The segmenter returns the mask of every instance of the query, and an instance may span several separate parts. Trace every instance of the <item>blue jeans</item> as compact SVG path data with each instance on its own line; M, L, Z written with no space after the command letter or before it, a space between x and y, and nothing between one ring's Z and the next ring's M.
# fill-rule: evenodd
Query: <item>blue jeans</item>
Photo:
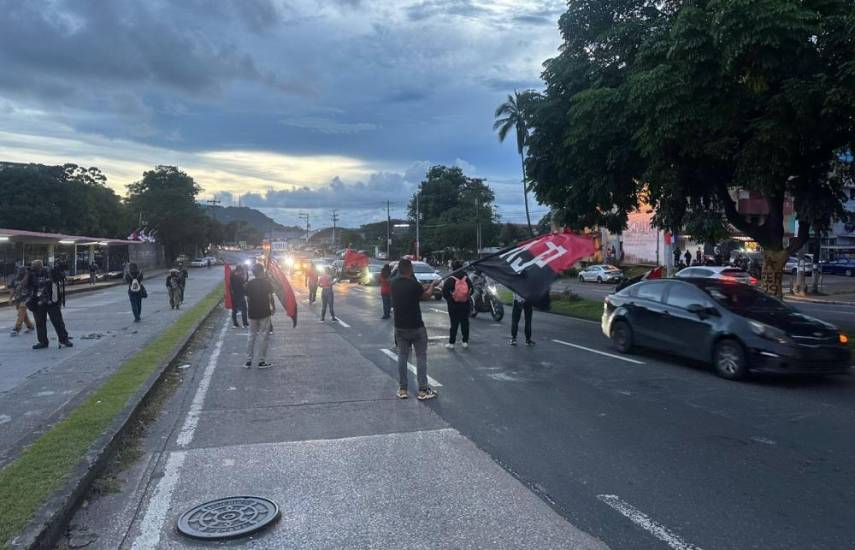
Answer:
M322 308L321 319L324 320L328 306L331 315L334 320L336 318L334 308L334 294L331 288L323 288L321 297L322 299Z
M247 311L247 304L246 297L242 295L238 296L233 295L232 300L233 304L232 311L232 320L234 325L237 325L237 314L239 310L241 314L242 322L244 327L248 326Z
M140 321L141 316L142 297L140 292L132 292L130 291L128 292L131 304L132 310L133 315L135 320Z
M391 295L381 295L382 300L383 312L383 318L389 318L391 310Z

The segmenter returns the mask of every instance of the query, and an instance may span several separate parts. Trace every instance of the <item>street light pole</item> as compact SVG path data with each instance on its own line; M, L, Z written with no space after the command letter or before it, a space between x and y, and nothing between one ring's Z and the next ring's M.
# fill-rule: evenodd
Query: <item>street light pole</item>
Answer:
M386 259L388 262L391 258L390 252L391 240L391 228L390 205L390 201L387 200L387 229L386 252Z
M305 220L306 222L306 243L307 245L309 241L310 225L310 215L307 213L299 213L298 217Z
M337 214L337 210L333 208L331 218L333 224L332 231L332 244L333 252L335 253L337 249L335 235L336 237L336 224L340 217Z
M416 260L420 260L420 206L419 202L420 188L419 188L416 194L416 242L415 244Z

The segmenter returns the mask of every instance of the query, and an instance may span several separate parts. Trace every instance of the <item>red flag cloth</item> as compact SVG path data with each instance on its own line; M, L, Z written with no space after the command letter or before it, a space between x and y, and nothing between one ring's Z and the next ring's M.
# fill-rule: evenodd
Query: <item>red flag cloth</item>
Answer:
M231 274L231 267L227 262L224 267L225 279L225 289L224 304L226 309L233 309L233 305L232 301L230 280Z
M551 284L561 273L574 265L579 259L593 255L595 251L593 239L579 236L567 231L540 236L518 244L513 248L472 263L471 266L479 269L488 276L507 287L527 301L534 303L542 302L548 295Z
M663 272L663 266L658 266L653 268L646 273L643 277L644 280L653 279L659 279L663 278L664 273Z
M344 268L347 269L351 267L363 268L368 266L369 262L369 259L367 255L347 249L346 250L344 256Z
M297 301L293 290L284 272L276 261L272 260L269 264L269 273L271 277L276 295L290 318L291 316L294 328L297 324Z

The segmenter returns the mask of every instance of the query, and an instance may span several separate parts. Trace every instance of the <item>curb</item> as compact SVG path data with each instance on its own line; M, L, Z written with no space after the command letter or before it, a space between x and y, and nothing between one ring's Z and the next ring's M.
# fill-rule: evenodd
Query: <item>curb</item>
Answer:
M855 302L851 301L833 300L825 300L821 299L805 298L793 296L785 296L785 301L797 302L810 303L821 304L834 305L855 306Z
M223 303L222 298L193 325L187 335L178 342L169 355L148 378L76 466L63 486L55 491L38 511L23 532L11 541L10 549L47 550L53 549L63 534L69 522L86 495L93 481L104 471L115 451L116 446L128 427L136 420L139 411L159 384L165 372L183 351L202 325L210 319Z

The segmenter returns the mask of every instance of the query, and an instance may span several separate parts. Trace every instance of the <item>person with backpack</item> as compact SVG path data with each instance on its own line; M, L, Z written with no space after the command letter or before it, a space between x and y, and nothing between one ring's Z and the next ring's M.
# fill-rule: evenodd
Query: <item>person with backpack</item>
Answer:
M462 337L462 348L469 348L469 328L470 300L474 286L465 272L461 271L456 275L452 275L447 278L443 286L442 294L446 301L450 320L449 340L445 347L450 350L454 349L459 326ZM459 259L452 263L452 272L462 270L463 264Z
M10 297L10 303L16 310L16 320L14 328L11 333L13 337L18 335L23 327L26 326L26 333L32 333L34 326L29 317L26 303L27 299L26 289L24 286L24 280L26 276L26 268L19 266L15 278L10 285L11 292Z
M330 314L333 322L337 322L334 307L334 297L333 286L336 281L332 275L333 268L331 267L319 277L318 285L321 289L322 308L321 317L321 321L324 322L327 309L329 307Z
M30 271L26 277L24 284L28 297L27 307L33 312L35 321L38 343L33 345L33 349L46 349L49 345L46 324L49 316L60 343L60 347L73 347L63 320L61 309L65 302L65 275L59 267L49 270L45 268L42 260L33 260Z
M189 277L188 271L184 266L183 262L178 262L178 269L180 277L180 303L184 303L184 298L186 286L186 282Z
M391 266L387 263L382 267L379 277L380 292L383 309L383 314L381 319L389 319L391 312Z
M142 300L147 297L147 292L142 283L143 278L143 274L136 263L132 262L128 264L127 272L125 275L125 281L128 285L128 293L134 318L134 322L141 322L141 314Z
M168 291L169 304L171 309L180 309L181 299L181 277L180 272L174 268L169 271L166 280L166 287Z

